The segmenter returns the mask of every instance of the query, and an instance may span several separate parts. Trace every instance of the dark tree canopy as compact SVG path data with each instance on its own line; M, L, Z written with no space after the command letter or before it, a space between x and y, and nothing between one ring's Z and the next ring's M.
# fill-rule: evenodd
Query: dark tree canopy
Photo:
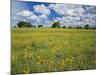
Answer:
M64 28L66 28L66 26L61 27Z
M75 27L78 29L82 29L82 27L80 26Z
M33 27L33 25L29 22L27 22L27 27Z
M67 27L71 29L72 27L71 26Z
M39 28L43 27L43 25L38 25L38 29Z
M33 28L36 28L35 24L34 26L33 24Z
M31 23L29 22L20 21L20 23L19 21L17 25L19 29L20 28L24 28L27 27L25 28L32 27L33 27Z
M52 24L52 28L60 28L60 22L55 22Z
M26 26L26 23L23 21L19 21L21 22L18 22L17 26L20 28L22 28Z
M85 29L89 29L89 25L87 23L85 26Z

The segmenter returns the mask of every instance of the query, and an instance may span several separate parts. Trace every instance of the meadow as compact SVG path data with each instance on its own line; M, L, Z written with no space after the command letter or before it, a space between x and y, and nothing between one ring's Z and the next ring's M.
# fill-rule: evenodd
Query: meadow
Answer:
M85 70L94 69L96 68L96 33L95 29L74 29L52 28L12 28L12 56L11 54L12 61L11 59L12 64L11 67L12 75L17 74L24 74L42 72L48 72L65 71L81 70Z

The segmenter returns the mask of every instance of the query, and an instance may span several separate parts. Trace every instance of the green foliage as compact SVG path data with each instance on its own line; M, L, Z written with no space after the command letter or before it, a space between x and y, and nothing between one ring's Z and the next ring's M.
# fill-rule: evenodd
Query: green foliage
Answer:
M60 28L60 22L55 22L52 24L52 28Z
M73 27L70 26L67 28L71 29Z
M85 29L89 29L89 25L87 23L85 26Z
M19 21L17 25L18 27L19 28L26 28L33 27L31 23L29 22L20 21L20 23Z
M38 29L39 28L43 27L43 25L38 25Z
M82 29L82 27L80 26L75 27L78 29Z
M36 28L35 24L34 26L33 24L33 28Z
M17 26L13 26L13 28L17 28Z
M64 28L66 28L66 26L61 27Z

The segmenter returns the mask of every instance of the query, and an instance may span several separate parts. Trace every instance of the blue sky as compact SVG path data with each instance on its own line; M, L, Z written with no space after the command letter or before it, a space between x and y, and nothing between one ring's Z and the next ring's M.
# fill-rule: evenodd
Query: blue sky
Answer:
M67 26L65 27L71 26L75 27L76 26L84 26L86 24L90 24L91 26L95 26L96 24L96 6L90 5L84 5L68 4L63 4L49 3L37 2L33 2L17 1L12 1L12 18L11 16L12 22L12 26L18 25L16 24L20 21L25 21L30 22L34 25L43 24L45 28L46 27L50 27L55 21L59 21L61 24L61 26Z

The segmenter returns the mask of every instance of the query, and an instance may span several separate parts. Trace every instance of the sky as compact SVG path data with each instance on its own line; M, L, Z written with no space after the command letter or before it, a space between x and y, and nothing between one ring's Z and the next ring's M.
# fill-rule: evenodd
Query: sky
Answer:
M51 27L51 26L54 22L59 21L61 25L61 26L65 26L67 27L71 26L74 27L79 26L83 26L83 28L85 24L89 24L91 27L95 27L96 25L96 6L92 5L86 5L70 4L51 3L37 2L33 2L17 1L12 1L12 7L11 22L12 26L16 26L18 22L23 21L27 22L31 22L33 24L31 25L36 25L36 26L40 24L42 24L44 28L45 27Z

